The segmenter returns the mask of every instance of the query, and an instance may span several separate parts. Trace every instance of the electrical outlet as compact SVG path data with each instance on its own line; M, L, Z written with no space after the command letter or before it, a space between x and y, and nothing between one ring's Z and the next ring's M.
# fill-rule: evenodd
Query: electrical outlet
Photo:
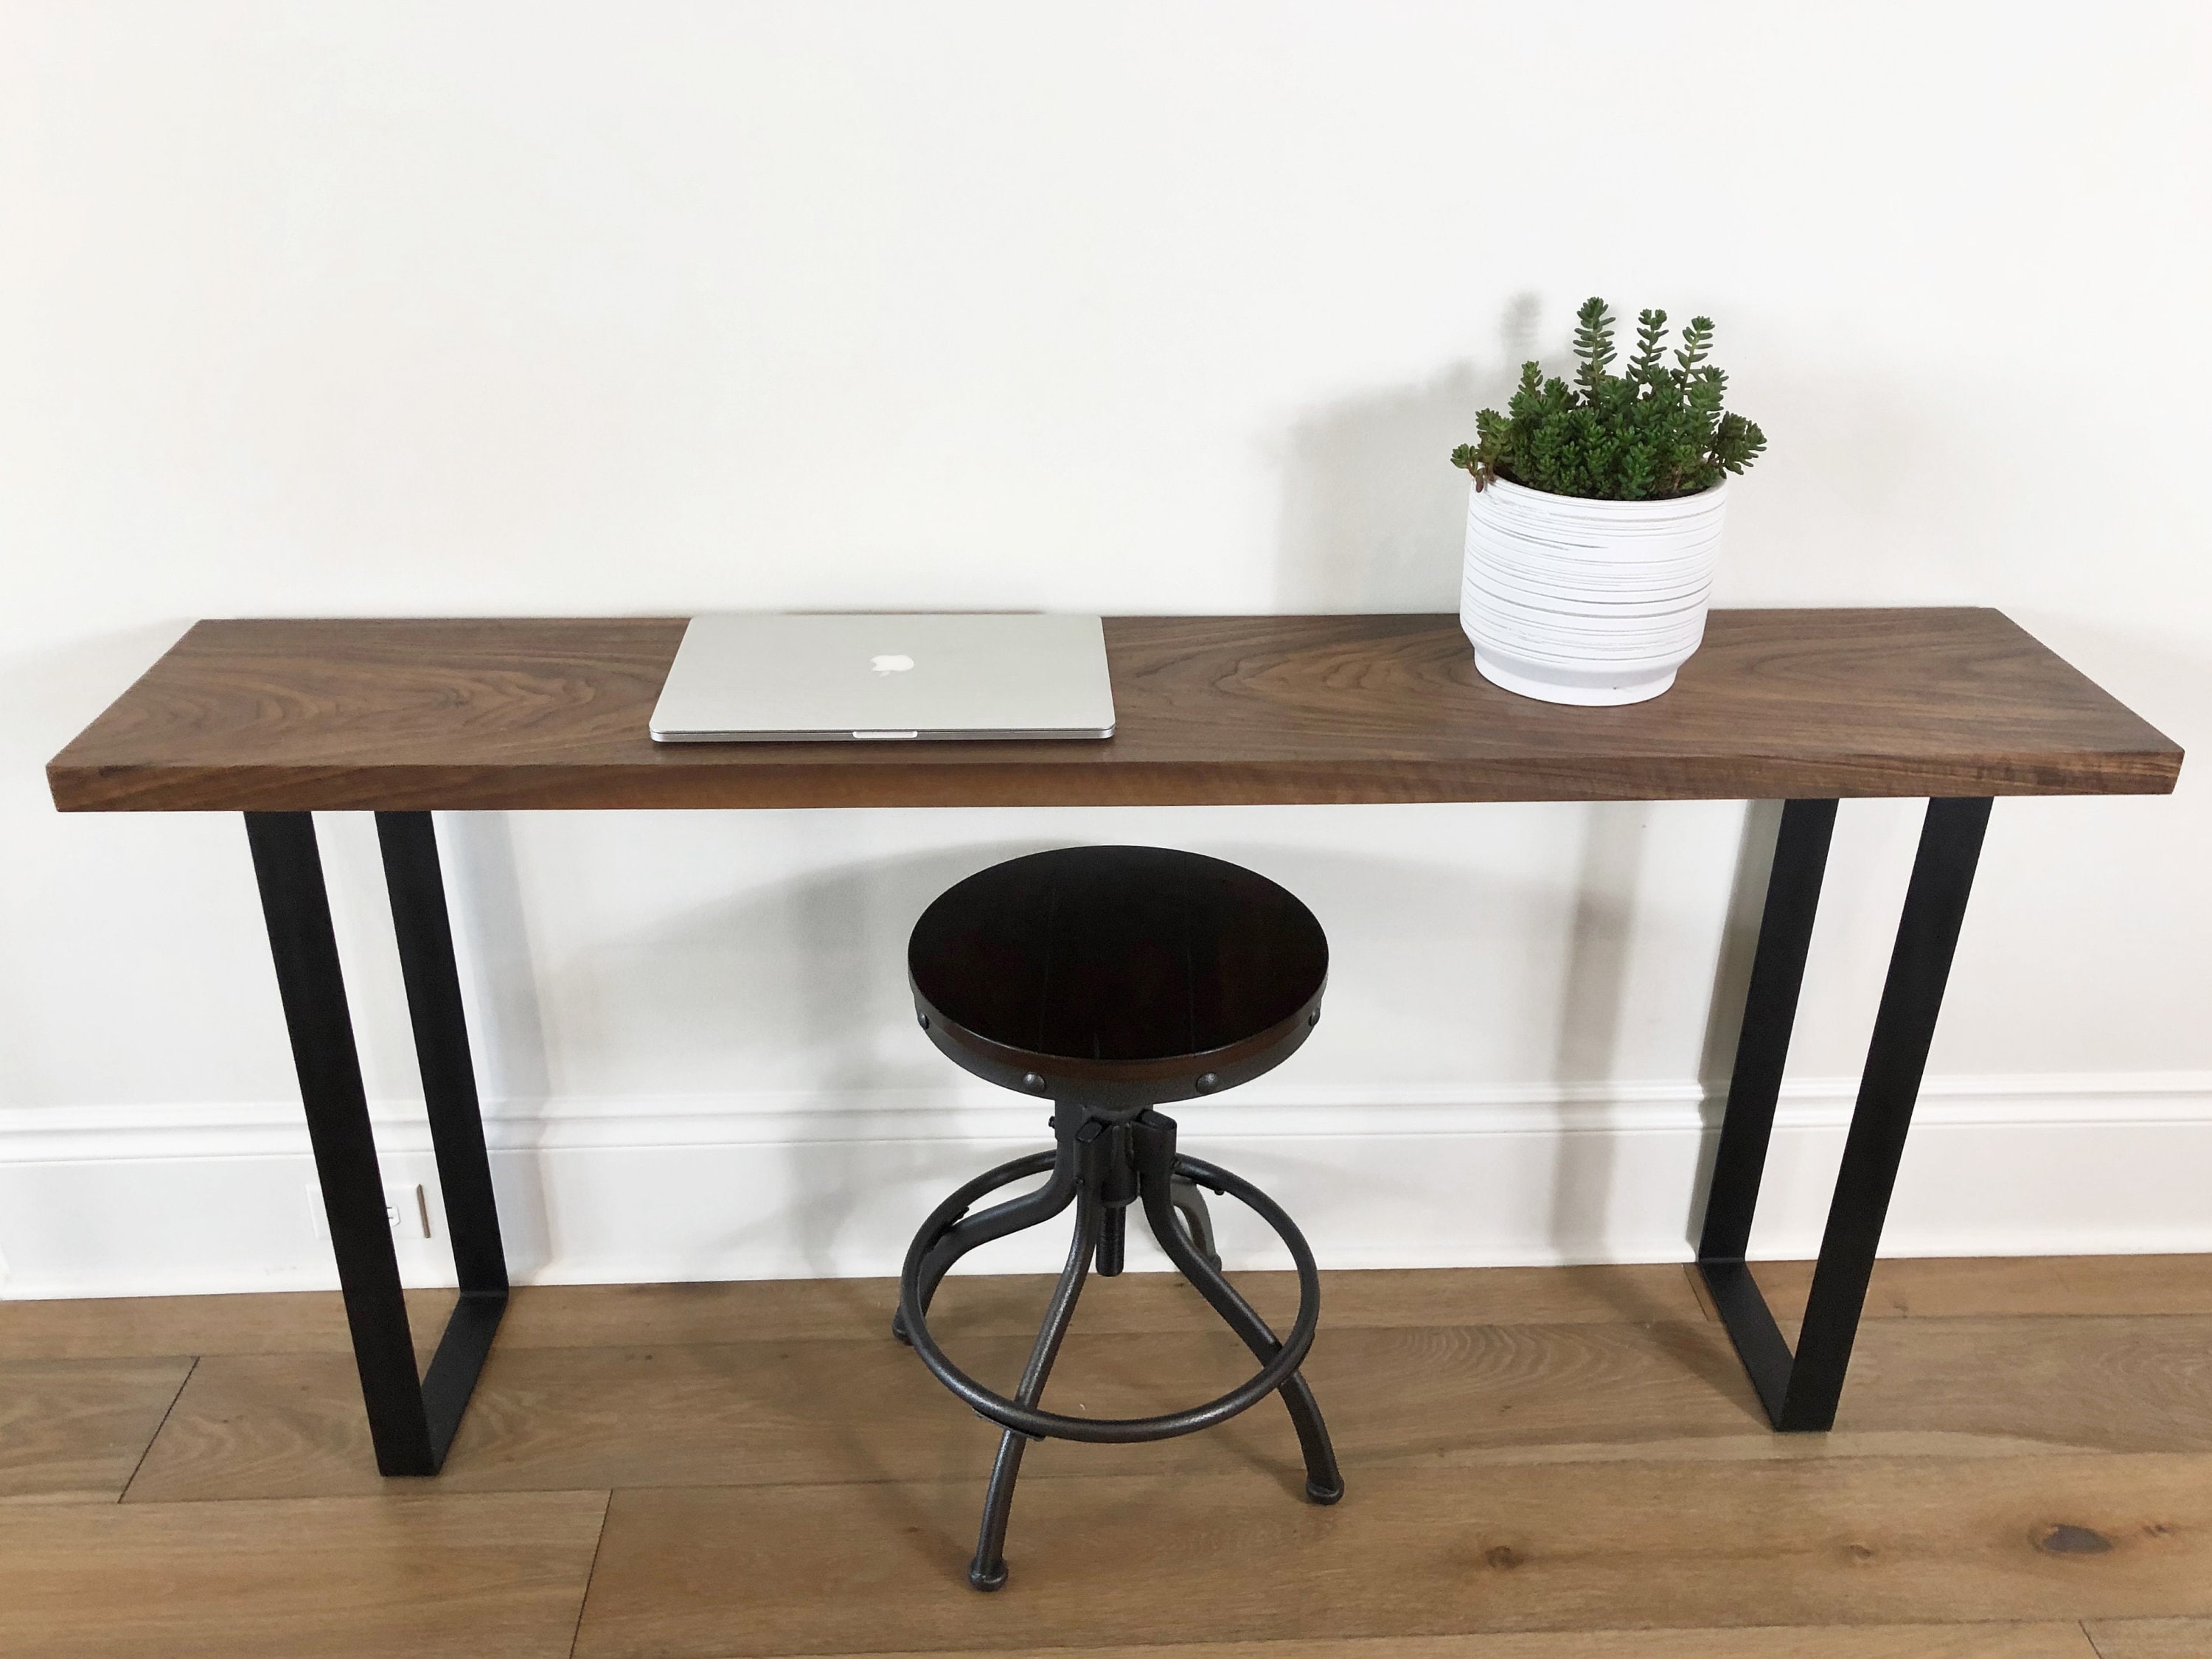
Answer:
M426 1188L422 1183L386 1183L384 1192L387 1223L396 1241L427 1239L433 1235ZM311 1182L305 1187L313 1234L318 1242L329 1243L330 1232L319 1185Z

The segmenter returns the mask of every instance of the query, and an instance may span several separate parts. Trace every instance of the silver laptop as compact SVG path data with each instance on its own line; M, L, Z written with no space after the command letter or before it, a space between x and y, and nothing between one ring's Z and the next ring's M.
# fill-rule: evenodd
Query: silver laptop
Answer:
M1046 614L900 615L732 613L698 617L690 623L650 721L655 742L784 741L1016 738L1104 738L1115 732L1115 711L1099 617Z

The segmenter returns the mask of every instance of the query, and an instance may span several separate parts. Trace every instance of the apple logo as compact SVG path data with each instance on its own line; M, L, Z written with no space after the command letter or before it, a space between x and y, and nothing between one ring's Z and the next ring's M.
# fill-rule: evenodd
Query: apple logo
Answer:
M915 659L909 655L900 653L887 653L872 656L871 665L872 672L879 677L909 671L915 667Z

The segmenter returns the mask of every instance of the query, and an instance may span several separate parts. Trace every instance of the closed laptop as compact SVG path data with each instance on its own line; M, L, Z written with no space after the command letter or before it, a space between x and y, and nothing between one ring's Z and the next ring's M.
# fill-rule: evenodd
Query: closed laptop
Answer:
M690 623L651 720L651 736L657 742L818 741L1109 738L1114 732L1115 715L1100 617L1049 614L829 614L727 613L701 616Z

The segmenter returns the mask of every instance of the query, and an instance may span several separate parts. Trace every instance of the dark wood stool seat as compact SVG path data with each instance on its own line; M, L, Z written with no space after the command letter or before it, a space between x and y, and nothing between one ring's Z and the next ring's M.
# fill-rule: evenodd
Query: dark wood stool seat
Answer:
M1216 1425L1279 1392L1299 1437L1312 1502L1335 1503L1344 1486L1318 1407L1299 1370L1318 1325L1319 1273L1308 1243L1280 1206L1239 1176L1176 1151L1176 1124L1152 1108L1241 1084L1282 1063L1316 1024L1328 969L1327 938L1310 910L1282 887L1236 865L1188 853L1146 847L1067 848L1006 861L954 885L928 908L912 933L908 961L919 1019L938 1048L965 1069L1004 1086L1053 1099L1055 1146L990 1170L951 1194L918 1231L905 1261L894 1330L954 1394L1004 1430L969 1579L980 1589L1005 1583L1004 1538L1024 1449L1033 1438L1124 1443L1164 1438ZM1171 1261L1260 1360L1261 1370L1237 1388L1198 1407L1146 1418L1103 1420L1042 1410L1038 1402L1091 1264L1106 1278L1121 1272L1127 1210L1134 1205ZM970 1249L1053 1218L1073 1205L1078 1215L1070 1251L1020 1384L1011 1399L979 1383L945 1356L926 1324L932 1297L955 1262ZM1302 1287L1298 1316L1282 1340L1224 1278L1201 1188L1238 1199L1267 1222L1290 1250ZM1042 1174L1042 1187L971 1213L986 1194Z
M1006 1087L1128 1113L1248 1082L1289 1057L1317 1021L1328 964L1327 937L1310 908L1280 885L1231 863L1186 852L1146 847L1088 847L1042 853L996 865L950 888L923 913L910 938L908 963L920 1018L939 1047L963 1068Z

